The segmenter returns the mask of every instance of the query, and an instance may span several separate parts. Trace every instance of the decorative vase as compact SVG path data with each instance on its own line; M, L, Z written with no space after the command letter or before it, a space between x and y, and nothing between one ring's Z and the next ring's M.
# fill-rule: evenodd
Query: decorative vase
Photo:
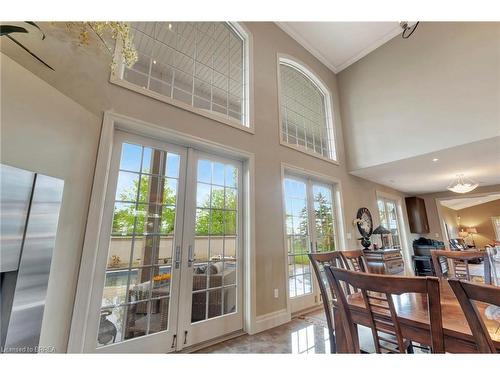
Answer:
M368 237L362 237L361 240L361 245L365 248L362 250L366 250L369 249L369 248L371 244L370 238Z

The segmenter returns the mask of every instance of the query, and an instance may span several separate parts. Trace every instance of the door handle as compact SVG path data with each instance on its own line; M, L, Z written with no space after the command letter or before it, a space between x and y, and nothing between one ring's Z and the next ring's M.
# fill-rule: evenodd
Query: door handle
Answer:
M181 251L180 245L178 245L176 246L175 255L175 267L177 270L180 266L181 262L180 249Z
M193 247L194 246L190 245L188 247L188 267L192 267L193 261L194 263L195 259L193 259Z

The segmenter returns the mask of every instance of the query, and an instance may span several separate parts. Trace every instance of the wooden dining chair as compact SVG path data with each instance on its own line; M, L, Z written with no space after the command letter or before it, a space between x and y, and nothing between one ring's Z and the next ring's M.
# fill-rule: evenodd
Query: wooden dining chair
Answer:
M470 281L470 276L469 261L475 259L484 259L485 253L477 250L465 251L434 250L433 250L431 250L431 256L434 269L437 277L442 278L448 278L453 277L460 280ZM447 272L444 273L440 262L440 258L445 258L451 262L451 270L449 266ZM488 275L485 275L485 281L489 281Z
M324 269L325 265L343 268L344 266L343 259L341 256L339 251L332 251L334 252L316 253L309 253L308 255L318 282L328 327L330 346L330 353L336 353L332 305L332 301L335 297L333 291L330 287L324 275ZM329 289L331 293L328 293Z
M342 283L346 283L360 290L366 308L370 319L370 326L377 354L378 353L413 353L411 343L402 335L399 318L393 302L392 296L408 293L421 293L427 295L429 321L430 325L431 349L433 353L444 353L444 341L440 300L439 279L434 277L407 277L371 274L346 270L335 267L325 267L325 272L328 280L332 287L337 298L337 305L340 310L342 323L347 338L348 352L353 353L360 353L360 347L356 327L353 323L351 312L348 302L348 297L343 291Z
M347 269L358 272L369 272L365 256L363 250L342 250L341 253L344 260L344 264Z
M500 288L495 286L485 285L463 281L456 279L449 279L448 282L459 302L468 323L476 344L479 353L497 353L489 332L479 312L475 302L481 302L495 306L500 310Z

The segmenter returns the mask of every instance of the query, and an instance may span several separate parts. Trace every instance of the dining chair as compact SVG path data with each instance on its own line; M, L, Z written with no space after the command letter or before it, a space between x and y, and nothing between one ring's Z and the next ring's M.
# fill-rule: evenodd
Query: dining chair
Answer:
M358 272L369 272L365 256L363 250L342 250L341 253L344 260L344 264L347 269Z
M484 259L485 253L477 250L463 251L435 250L431 250L431 256L434 269L437 277L442 278L446 278L453 277L462 280L470 281L470 277L469 260ZM451 267L448 267L447 272L444 272L440 262L440 258L445 258L451 262ZM489 282L489 275L485 275L485 281Z
M474 338L479 353L497 353L489 332L480 314L475 302L480 302L488 304L487 308L491 310L491 314L496 320L500 319L500 288L495 286L485 285L463 281L456 279L449 279L448 282L459 302Z
M316 253L309 253L308 255L316 277L317 279L325 313L328 328L330 345L330 353L336 353L332 305L332 301L335 297L332 290L329 286L325 276L324 275L324 269L325 265L333 266L343 268L344 266L343 259L339 251L332 251L334 252Z
M369 323L377 353L413 353L413 348L410 341L403 336L400 325L400 319L394 305L393 295L400 295L408 293L421 293L427 295L428 309L428 316L430 325L431 349L433 353L444 353L444 341L440 298L439 279L435 277L407 277L387 275L381 275L358 272L327 266L325 270L327 278L337 297L336 303L342 316L341 322L346 335L348 352L353 353L360 353L360 347L356 327L353 323L351 312L348 302L349 296L345 293L341 283L348 284L359 289L370 319Z

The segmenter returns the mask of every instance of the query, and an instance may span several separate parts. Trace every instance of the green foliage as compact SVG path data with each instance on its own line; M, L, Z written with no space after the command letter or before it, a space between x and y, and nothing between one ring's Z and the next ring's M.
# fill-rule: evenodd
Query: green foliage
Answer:
M175 212L176 192L169 186L165 182L161 201L162 205L153 204L149 204L150 188L150 181L153 180L156 184L157 178L144 175L143 174L139 185L139 178L134 179L132 183L132 187L123 191L120 195L119 200L131 202L138 201L137 208L135 203L119 203L116 205L113 219L113 233L123 235L131 235L135 232L137 234L156 232L165 235L173 234L175 219ZM139 188L139 196L136 196ZM148 228L145 227L148 223Z
M139 201L136 209L136 203L117 203L113 219L113 235L129 235L147 232L158 232L164 235L173 235L175 220L175 212L176 192L168 185L164 184L163 196L161 200L162 206L154 204L149 205L150 187L151 176L143 175L139 185L139 178L133 180L131 187L120 194L119 200L131 202ZM205 201L197 211L195 232L197 236L208 235L227 235L236 234L236 189L212 189L210 196ZM151 224L149 230L144 226ZM137 192L139 188L139 196L137 201ZM149 224L147 220L149 210ZM158 218L153 217L158 214Z
M236 190L228 189L224 193L224 189L213 189L211 191L210 197L205 200L202 205L203 208L198 209L196 215L196 226L195 231L197 236L214 235L236 235Z
M317 252L324 252L335 250L333 225L332 208L326 197L320 192L315 197L315 230L317 241ZM307 236L308 232L308 214L307 209L305 206L300 213L299 233L298 234L302 236ZM302 253L308 251L307 246L301 239L294 239L292 244L295 253Z

